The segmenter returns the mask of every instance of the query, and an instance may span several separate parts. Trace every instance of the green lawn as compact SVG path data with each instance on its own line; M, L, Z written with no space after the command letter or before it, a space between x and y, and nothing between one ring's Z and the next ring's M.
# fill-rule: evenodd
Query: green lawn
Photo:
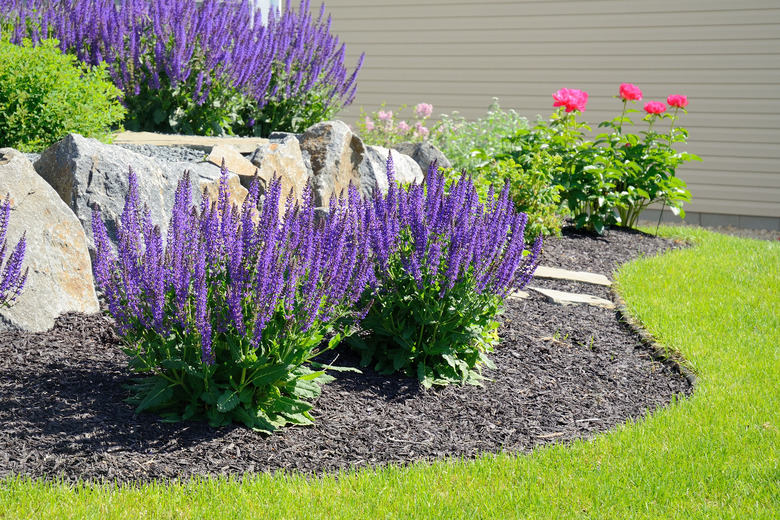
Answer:
M780 254L780 244L727 237L699 230L662 228L663 235L685 233L699 244L695 247L628 264L618 273L617 286L632 313L668 348L682 355L699 378L694 395L636 422L629 423L590 441L539 449L529 456L487 456L477 461L450 461L308 479L297 475L254 476L243 481L215 479L133 488L52 485L20 479L0 480L0 518L560 518L780 518Z

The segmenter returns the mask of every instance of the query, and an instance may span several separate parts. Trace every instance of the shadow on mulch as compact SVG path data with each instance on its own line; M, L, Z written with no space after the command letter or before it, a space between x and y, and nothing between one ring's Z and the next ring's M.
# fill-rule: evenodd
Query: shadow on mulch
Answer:
M655 360L637 335L621 323L615 311L586 307L560 307L534 294L527 300L508 300L499 333L502 340L492 357L498 369L485 371L485 387L450 387L435 391L422 388L416 380L400 376L381 376L366 368L362 374L339 372L314 405L314 427L293 427L268 437L237 425L214 430L204 423L163 423L153 414L134 415L124 387L132 378L109 319L101 315L66 314L60 317L52 330L42 333L0 333L0 476L19 475L52 479L129 482L290 470L313 474L354 468L448 458L472 458L484 453L527 453L538 445L584 439L668 404L676 396L688 396L693 389L673 364ZM645 234L615 230L605 237L592 237L567 230L563 237L547 240L543 261L547 265L610 275L615 266L637 256L654 254L679 245ZM358 358L347 350L339 349L328 354L340 366L358 366ZM597 288L580 284L575 288L592 293Z

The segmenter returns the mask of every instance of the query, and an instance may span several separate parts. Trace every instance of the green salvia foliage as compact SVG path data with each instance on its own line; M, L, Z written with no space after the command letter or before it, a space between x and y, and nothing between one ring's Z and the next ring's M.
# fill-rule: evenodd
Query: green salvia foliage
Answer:
M482 366L493 367L488 355L498 341L496 318L501 312L504 299L512 287L522 288L532 276L542 245L541 237L528 250L523 243L527 216L514 210L506 183L499 198L490 193L485 204L481 203L471 180L465 176L445 190L445 179L432 163L424 184L398 188L388 165L390 187L388 195L374 200L377 218L371 237L377 260L377 279L380 285L365 292L363 304L372 304L362 323L365 334L348 338L348 343L361 354L363 365L373 364L380 373L402 372L418 378L425 387L453 384L480 384Z
M467 274L442 294L446 281L443 275L431 277L419 288L414 278L405 268L400 255L392 258L386 270L387 279L394 281L393 289L372 295L374 302L361 326L370 333L366 336L351 336L346 340L361 356L361 366L372 364L381 375L402 372L419 379L425 388L455 384L482 385L481 367L496 368L489 356L500 339L497 332L500 324L494 319L502 313L503 298L491 293L476 294L474 274ZM402 240L406 245L404 254L412 254L409 245L412 241L407 232Z
M142 209L134 173L130 170L129 189L118 232L119 249L115 254L98 210L93 213L93 229L96 239L95 277L126 346L132 370L143 375L130 388L137 412L150 411L160 414L166 421L207 420L214 428L235 422L269 433L287 424L311 424L311 400L320 395L320 385L333 379L313 358L337 345L343 336L351 333L356 317L353 308L372 272L370 252L355 219L360 199L355 187L349 189L349 201L335 198L326 219L316 218L310 190L305 190L301 205L289 199L283 219L279 219L280 178L274 179L265 193L265 200L258 214L259 184L255 180L240 212L229 200L227 168L223 164L218 201L210 204L205 194L199 212L192 203L189 175L185 173L178 187L165 248L159 227L153 226L147 209Z
M35 49L27 39L20 46L9 43L6 35L0 43L0 146L12 147L24 152L39 152L70 133L78 133L86 137L94 137L105 141L109 139L111 129L122 121L125 111L117 99L121 93L111 82L104 66L88 67L79 64L73 56L63 55L59 49L57 40L43 40Z

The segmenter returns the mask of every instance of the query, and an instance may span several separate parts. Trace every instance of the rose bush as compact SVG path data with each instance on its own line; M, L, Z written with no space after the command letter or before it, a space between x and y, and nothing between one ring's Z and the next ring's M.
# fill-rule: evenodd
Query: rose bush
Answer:
M599 124L599 128L609 129L591 140L587 137L590 127L577 121L577 113L584 111L588 94L576 89L562 89L553 94L554 104L558 109L550 121L540 121L531 131L519 131L511 140L516 143L514 156L528 158L542 150L561 159L553 174L554 182L561 186L561 198L578 227L586 227L602 234L609 226L621 224L630 227L635 226L640 213L655 201L670 207L674 213L684 216L682 205L692 197L685 183L676 176L676 168L687 161L700 160L696 155L676 151L674 144L687 141L688 133L684 128L675 128L679 109L685 111L688 101L685 95L673 95L666 98L669 105L675 107L674 114L666 113L667 106L661 101L649 101L644 106L647 129L637 134L624 132L625 125L633 125L630 114L638 112L627 104L642 100L643 95L640 88L630 83L622 83L619 88L617 97L624 103L620 117ZM671 119L669 132L659 132L656 123L662 119Z

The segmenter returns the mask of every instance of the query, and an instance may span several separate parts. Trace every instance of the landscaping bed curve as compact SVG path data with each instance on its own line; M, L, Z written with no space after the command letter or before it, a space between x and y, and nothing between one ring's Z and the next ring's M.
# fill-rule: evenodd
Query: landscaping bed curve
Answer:
M138 483L219 474L238 476L247 473L292 470L310 474L443 458L471 458L486 453L526 453L540 445L591 437L691 393L692 387L674 363L653 359L652 349L611 310L584 306L557 306L534 292L527 300L508 299L499 334L502 340L492 355L496 370L484 370L484 387L453 387L426 391L416 380L399 375L382 377L366 367L361 374L349 372L333 373L337 380L325 386L312 411L317 423L311 427L291 427L269 436L235 425L215 430L204 423L164 423L154 414L135 415L124 386L133 378L109 318L103 315L61 315L53 329L43 333L0 333L0 478L15 475L71 481ZM682 246L677 242L618 228L601 237L565 228L563 237L547 239L542 260L545 265L609 275L619 263ZM574 282L532 279L531 285L602 295L605 289ZM325 354L325 360L341 366L358 367L358 359L345 347Z

